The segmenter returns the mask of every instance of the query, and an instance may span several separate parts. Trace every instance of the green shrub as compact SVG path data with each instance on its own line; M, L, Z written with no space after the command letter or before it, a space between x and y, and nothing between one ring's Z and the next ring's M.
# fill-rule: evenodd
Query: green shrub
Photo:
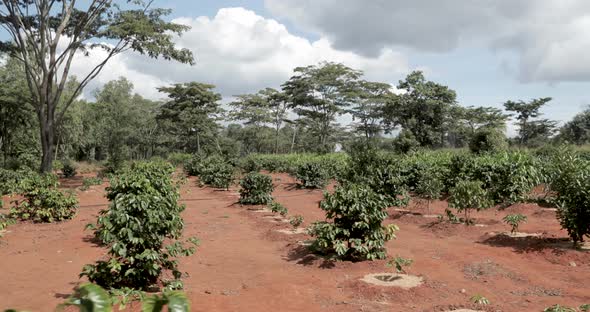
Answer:
M63 176L66 178L74 177L77 174L76 167L72 161L68 160L64 161L63 160L63 165L61 169Z
M479 211L490 207L492 203L486 190L482 189L482 181L460 181L450 192L449 203L449 207L457 209L458 212L464 212L465 216L464 222L467 224L471 224L470 215L472 209Z
M183 153L172 153L168 155L167 159L174 167L183 166L192 159L192 155L191 154Z
M335 253L338 258L353 260L369 260L386 258L385 242L395 237L394 232L399 229L395 225L383 226L382 223L388 215L386 211L388 202L385 196L375 193L369 186L356 184L349 184L336 188L335 193L324 193L324 199L320 203L320 208L326 212L326 218L332 221L315 222L311 227L310 233L315 239L312 248L318 252L330 254Z
M292 216L289 220L289 223L295 228L297 228L302 225L304 221L304 217L300 215L294 215L296 216Z
M181 214L185 207L177 203L180 197L178 184L171 178L175 169L170 163L138 162L111 180L111 184L107 189L107 197L111 203L109 208L100 212L95 229L95 235L102 242L109 245L109 260L99 260L94 264L85 266L80 276L87 276L90 281L107 288L117 288L126 287L143 290L158 284L164 271L171 271L174 281L161 281L166 285L172 285L176 288L182 285L180 281L181 273L178 269L176 257L183 255L188 256L194 252L194 247L186 248L177 239L181 236L184 224ZM191 237L190 242L197 243Z
M214 187L219 188L223 188L228 189L231 184L234 180L235 169L233 165L220 156L215 155L205 158L201 163L201 168L198 170L200 171L198 175L200 183Z
M439 177L435 173L431 171L426 171L421 177L417 185L415 190L416 194L423 198L427 200L427 208L430 212L430 203L432 200L436 200L440 199L442 192L444 188L444 184Z
M476 154L491 153L497 153L506 150L508 147L506 136L500 131L496 129L487 129L485 128L477 130L469 142L469 147L470 151Z
M97 185L101 185L103 181L102 178L96 177L92 177L88 178L84 178L83 180L83 184L81 188L81 190L87 190L91 187L89 186Z
M64 193L58 189L57 176L49 174L45 175L31 175L22 181L19 186L23 199L13 201L14 206L10 209L10 216L20 220L28 220L36 222L44 222L48 223L70 219L76 215L78 204L76 197L70 193Z
M288 213L288 211L286 207L285 207L281 204L278 202L274 201L269 204L269 206L270 210L275 213L279 213L282 216L286 216Z
M397 273L406 273L404 267L409 267L413 262L413 260L411 259L404 258L400 256L396 256L396 257L388 261L386 265L388 267L393 267L395 268Z
M31 176L36 175L36 173L31 171L25 170L21 170L17 171L4 169L0 168L0 196L3 195L15 193L19 193L21 188L22 182L26 179Z
M555 157L552 163L553 171L551 175L551 189L557 193L556 203L558 208L557 217L562 227L568 231L569 236L573 239L574 243L583 242L585 236L590 236L590 161L585 160L580 157L570 150L566 149Z
M420 144L415 137L411 131L407 130L402 130L398 136L394 139L393 144L394 150L399 153L406 154L416 150L420 147Z
M521 214L508 214L510 215L506 215L503 219L504 222L511 226L511 233L516 233L520 224L520 223L525 222L527 221L527 217Z
M240 182L240 198L239 202L242 204L251 205L264 205L268 204L272 202L272 192L274 189L272 178L271 176L266 175L258 173L248 173Z
M203 162L206 157L203 156L205 155L199 154L195 154L191 156L191 158L184 163L184 169L187 175L192 176L199 176L203 167Z
M387 201L387 206L404 206L408 204L410 198L407 191L407 176L404 176L402 167L397 157L392 158L388 155L379 152L369 147L362 149L355 149L351 150L351 154L346 172L341 176L340 183L345 184L349 183L364 184L368 186L375 192L385 197Z
M299 165L296 170L296 179L299 180L300 185L305 188L322 188L328 183L329 175L328 171L322 163L318 161L312 161L314 162L309 162Z

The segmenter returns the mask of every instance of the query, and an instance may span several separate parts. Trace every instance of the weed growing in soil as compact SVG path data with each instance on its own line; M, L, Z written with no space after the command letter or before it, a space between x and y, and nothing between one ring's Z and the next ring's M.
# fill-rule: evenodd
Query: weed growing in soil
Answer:
M296 215L291 217L289 222L295 229L302 225L304 221L304 220L303 216L299 215Z
M271 194L274 189L272 178L271 176L266 175L258 173L248 173L240 182L241 189L240 190L240 198L239 203L247 205L266 205L272 202L272 196Z
M275 213L279 213L282 216L286 216L288 212L288 209L278 202L274 201L269 204L269 206L270 210Z
M309 233L316 239L311 247L318 252L326 254L335 254L337 258L353 260L370 260L386 258L385 242L395 238L395 233L399 228L395 225L383 226L382 223L388 215L386 211L388 201L385 196L375 193L369 186L356 184L349 184L339 187L332 193L324 192L324 199L320 203L320 208L326 212L326 219L333 220L330 222L326 221L313 223Z
M470 298L470 301L475 304L485 305L489 305L490 303L490 302L487 298L482 295L478 294L476 294Z
M386 265L388 267L394 267L397 273L403 273L405 274L406 272L404 268L412 265L413 261L414 260L410 259L403 258L400 256L396 256L396 257L388 261Z
M513 234L517 232L520 224L527 221L527 217L521 214L509 214L511 215L506 215L502 220L506 223L511 226L511 233Z

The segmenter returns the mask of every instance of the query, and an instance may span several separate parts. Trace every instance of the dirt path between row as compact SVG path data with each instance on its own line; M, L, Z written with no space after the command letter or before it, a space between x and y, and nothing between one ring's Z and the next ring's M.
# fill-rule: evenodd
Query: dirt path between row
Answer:
M251 211L235 203L238 198L236 190L222 191L197 187L193 179L181 190L184 204L185 236L197 236L202 242L195 255L180 260L180 269L188 274L184 279L185 289L192 303L192 311L441 311L463 308L472 308L491 311L539 311L556 303L572 306L590 302L590 253L571 249L561 244L559 239L568 236L559 227L553 213L531 204L516 205L504 211L491 210L473 215L482 226L474 227L436 223L436 219L424 217L420 214L441 214L446 206L445 202L434 202L428 212L420 201L413 201L409 208L411 214L391 210L387 223L397 223L401 228L397 239L387 244L389 255L413 259L414 263L407 271L424 279L424 285L408 290L370 285L359 280L366 274L392 271L381 261L356 263L344 262L329 262L308 253L299 243L310 238L306 234L288 235L276 231L291 228L289 224L271 219L272 214ZM91 242L91 231L83 231L86 224L95 221L97 212L108 204L104 196L104 184L79 193L81 210L74 220L57 224L14 224L0 241L0 310L10 307L32 311L50 311L81 282L78 276L84 264L91 263L104 255L104 250ZM289 209L289 215L302 215L305 220L303 227L323 218L323 212L317 207L323 192L297 189L292 178L283 174L275 174L275 198ZM529 221L521 227L520 232L542 233L542 237L514 238L496 234L509 229L499 222L504 215L517 212L529 215ZM486 296L492 304L486 307L474 307L468 299L475 294Z

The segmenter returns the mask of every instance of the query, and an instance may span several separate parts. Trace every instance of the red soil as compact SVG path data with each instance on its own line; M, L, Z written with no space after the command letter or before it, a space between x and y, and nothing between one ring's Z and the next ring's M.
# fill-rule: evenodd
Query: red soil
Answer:
M422 276L426 282L421 286L408 290L368 285L358 280L366 274L390 271L383 261L353 263L326 261L307 252L298 242L309 238L306 234L288 235L274 231L291 227L264 217L271 214L253 212L235 203L238 198L236 190L222 191L197 187L193 179L182 188L182 198L187 207L184 213L186 236L197 236L202 242L195 255L180 260L181 270L186 272L185 289L192 303L192 311L442 311L463 307L491 311L538 311L556 303L572 306L590 302L590 252L579 251L557 244L568 235L561 229L553 214L533 204L519 204L500 211L495 209L471 214L482 227L437 223L437 219L425 218L419 214L442 214L447 202L432 202L429 213L425 208L425 203L415 200L409 205L410 214L391 210L388 223L396 223L400 228L397 239L387 243L389 255L414 259L407 273ZM77 191L80 202L79 214L71 221L52 224L35 224L23 223L10 226L0 242L0 309L13 308L34 311L50 311L82 281L77 277L83 266L104 256L105 250L91 243L91 231L84 231L85 224L96 221L97 212L109 203L104 198L104 186L92 186L88 191ZM304 227L325 216L317 206L323 192L297 189L294 180L286 174L273 174L276 188L275 199L289 209L289 216L299 214L305 217ZM526 214L530 220L521 226L520 232L543 233L542 237L514 238L488 234L508 231L509 227L499 222L504 215L515 212ZM480 293L493 303L485 308L470 305L469 298ZM62 184L68 187L81 186L81 177Z

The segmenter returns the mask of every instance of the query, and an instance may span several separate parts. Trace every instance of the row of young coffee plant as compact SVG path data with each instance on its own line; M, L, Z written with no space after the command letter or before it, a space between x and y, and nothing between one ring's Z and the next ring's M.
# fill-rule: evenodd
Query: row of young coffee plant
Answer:
M186 208L178 203L180 197L179 186L181 182L173 178L175 167L165 162L137 162L111 179L110 185L106 190L110 203L109 208L101 211L96 224L88 225L94 229L95 237L103 244L108 246L108 259L84 266L81 276L87 277L90 281L103 287L116 289L125 288L144 290L163 285L170 289L182 288L181 273L178 269L177 257L191 255L195 250L195 246L186 247L180 239L184 227L184 223L180 213ZM172 279L163 280L164 272L171 272ZM196 239L190 238L186 241L196 245Z
M222 156L218 155L213 155L207 156L199 154L194 154L192 158L184 163L184 171L190 176L198 176L200 184L211 186L217 188L221 188L228 189L235 179L236 171L235 161L228 160Z

